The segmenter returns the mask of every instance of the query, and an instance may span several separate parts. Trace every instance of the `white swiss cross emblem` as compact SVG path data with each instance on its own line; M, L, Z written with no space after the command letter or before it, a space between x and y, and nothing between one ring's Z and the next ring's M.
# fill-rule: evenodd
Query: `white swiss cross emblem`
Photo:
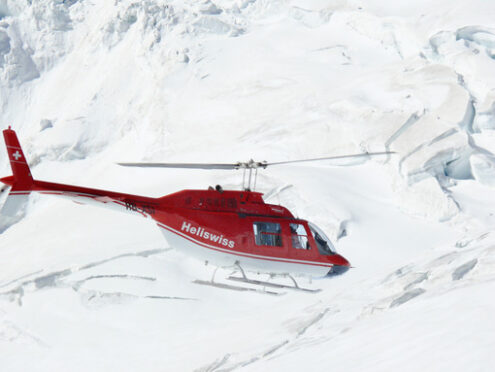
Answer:
M17 161L21 158L22 158L22 156L20 152L19 151L18 149L16 152L11 155L15 158L16 162Z

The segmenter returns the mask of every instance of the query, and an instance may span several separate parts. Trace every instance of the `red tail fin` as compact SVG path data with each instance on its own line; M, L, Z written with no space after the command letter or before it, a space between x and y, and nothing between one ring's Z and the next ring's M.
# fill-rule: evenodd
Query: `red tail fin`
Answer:
M29 191L33 185L33 178L16 134L14 130L8 129L3 131L5 141L10 162L14 179L14 183L12 191Z

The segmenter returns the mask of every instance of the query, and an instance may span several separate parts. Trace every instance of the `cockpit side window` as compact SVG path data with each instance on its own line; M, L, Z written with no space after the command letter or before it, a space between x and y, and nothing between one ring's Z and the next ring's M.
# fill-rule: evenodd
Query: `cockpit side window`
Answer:
M314 224L308 223L308 225L317 245L318 250L320 254L325 255L333 255L337 253L334 247L329 238L325 235L323 231Z
M277 223L265 222L253 222L253 228L255 237L255 241L257 245L268 246L282 246L281 230L281 226Z
M300 249L308 250L311 248L309 243L307 234L305 229L303 225L294 223L290 223L291 238L292 246L293 248Z

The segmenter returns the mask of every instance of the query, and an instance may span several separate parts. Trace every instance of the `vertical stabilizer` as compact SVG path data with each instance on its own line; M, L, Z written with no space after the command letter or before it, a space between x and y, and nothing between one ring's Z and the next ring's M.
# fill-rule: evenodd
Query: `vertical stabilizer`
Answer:
M20 220L24 216L28 198L34 183L30 170L23 152L15 132L9 128L3 131L5 141L8 155L12 170L13 176L3 178L1 181L11 187L7 197L0 209L0 234L9 227ZM7 189L2 187L1 194L5 193Z
M24 191L29 192L33 184L33 179L25 157L15 132L9 126L9 129L3 131L5 141L8 155L14 178L14 184L11 192L20 192Z

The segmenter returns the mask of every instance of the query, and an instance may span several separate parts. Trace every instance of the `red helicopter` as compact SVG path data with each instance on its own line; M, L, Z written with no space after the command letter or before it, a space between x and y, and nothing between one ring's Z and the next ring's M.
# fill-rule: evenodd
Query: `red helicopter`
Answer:
M258 169L276 165L317 160L336 159L390 154L390 152L368 153L271 163L250 161L230 164L152 163L119 163L124 166L166 168L211 169L231 170L244 169L243 190L224 190L219 186L203 190L184 190L161 197L155 198L34 180L15 132L9 127L3 133L13 174L0 180L11 188L0 214L5 221L15 216L19 205L23 203L31 192L64 197L82 204L93 204L149 218L160 228L170 245L205 262L220 267L238 267L243 276L228 278L246 283L314 291L299 287L293 278L294 286L290 286L248 279L243 269L275 275L303 274L313 277L335 276L347 271L351 265L344 257L338 254L330 240L320 228L308 221L297 218L285 207L265 203L260 192L251 191L251 184L255 187ZM201 284L216 284L209 282L195 281Z

